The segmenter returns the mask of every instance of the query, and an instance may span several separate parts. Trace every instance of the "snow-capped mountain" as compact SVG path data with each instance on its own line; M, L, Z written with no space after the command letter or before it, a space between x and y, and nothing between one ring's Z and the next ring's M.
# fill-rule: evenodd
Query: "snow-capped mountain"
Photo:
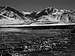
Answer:
M54 8L50 7L44 9L39 11L35 11L27 12L24 11L20 12L17 10L13 8L9 7L0 7L0 26L3 25L30 25L28 26L33 25L35 25L42 24L40 25L44 24L42 25L47 24L49 25L54 24L64 24L62 23L66 24L71 23L69 24L74 23L75 23L75 11L73 10L59 9Z
M60 9L60 10L55 8L49 7L47 8L37 12L33 11L33 12L29 14L25 14L25 17L30 18L30 19L36 21L34 22L43 23L53 23L51 22L55 23L53 22L64 23L75 23L75 19L73 18L75 18L75 14L74 11L64 9Z
M19 24L24 23L23 16L23 14L16 10L10 7L5 7L1 9L0 12L0 24Z

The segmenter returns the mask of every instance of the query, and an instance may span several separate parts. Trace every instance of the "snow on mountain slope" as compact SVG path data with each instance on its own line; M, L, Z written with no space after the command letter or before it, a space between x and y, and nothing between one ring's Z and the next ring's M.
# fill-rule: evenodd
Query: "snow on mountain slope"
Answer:
M22 16L17 15L19 14L14 12L14 11L18 11L13 9L11 11L10 7L8 7L2 10L0 10L0 24L23 24L24 22L23 18L20 17Z
M49 8L49 7L43 10L35 12L35 11L31 13L30 12L26 12L22 11L24 12L19 12L19 11L10 7L4 7L6 8L2 8L0 11L0 24L6 24L4 25L8 24L12 25L10 24L22 24L27 25L28 24L29 25L34 23L35 24L51 24L64 23L75 23L75 11L68 10L64 10L60 9L61 10L54 8ZM39 13L38 14L38 12L39 12Z

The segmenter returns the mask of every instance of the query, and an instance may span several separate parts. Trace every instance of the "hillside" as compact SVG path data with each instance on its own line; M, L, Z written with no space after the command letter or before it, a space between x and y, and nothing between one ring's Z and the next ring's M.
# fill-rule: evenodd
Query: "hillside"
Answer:
M0 11L0 25L4 25L5 23L5 25L9 24L7 25L16 24L28 25L33 24L55 24L59 23L57 24L62 23L66 23L64 24L71 23L75 23L75 11L73 10L59 9L54 8L50 7L44 9L40 11L37 11L25 12L24 11L20 12L17 10L13 8L9 7L0 7L1 8Z

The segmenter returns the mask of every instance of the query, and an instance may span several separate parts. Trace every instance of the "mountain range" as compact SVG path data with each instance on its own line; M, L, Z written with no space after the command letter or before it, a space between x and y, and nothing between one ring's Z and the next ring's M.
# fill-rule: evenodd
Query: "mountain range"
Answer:
M0 25L13 25L17 24L24 25L37 24L53 24L66 23L64 24L71 23L75 23L75 11L73 10L59 9L51 7L46 8L41 10L42 11L33 11L29 12L23 11L21 12L11 7L5 6L2 7L1 5L0 10Z

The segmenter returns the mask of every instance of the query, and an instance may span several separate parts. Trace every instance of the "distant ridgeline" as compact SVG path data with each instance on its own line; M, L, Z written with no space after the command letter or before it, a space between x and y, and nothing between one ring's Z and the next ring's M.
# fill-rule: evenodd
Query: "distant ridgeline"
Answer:
M0 14L2 14L8 17L11 17L15 16L14 13L20 16L21 18L23 15L23 14L17 10L11 7L0 7ZM13 13L13 16L12 15Z
M2 7L1 5L0 10L0 24L30 24L35 23L40 24L44 24L57 23L75 23L75 11L73 10L59 9L61 10L51 7L46 8L40 11L35 11L27 12L23 11L21 12L11 7L6 6Z

